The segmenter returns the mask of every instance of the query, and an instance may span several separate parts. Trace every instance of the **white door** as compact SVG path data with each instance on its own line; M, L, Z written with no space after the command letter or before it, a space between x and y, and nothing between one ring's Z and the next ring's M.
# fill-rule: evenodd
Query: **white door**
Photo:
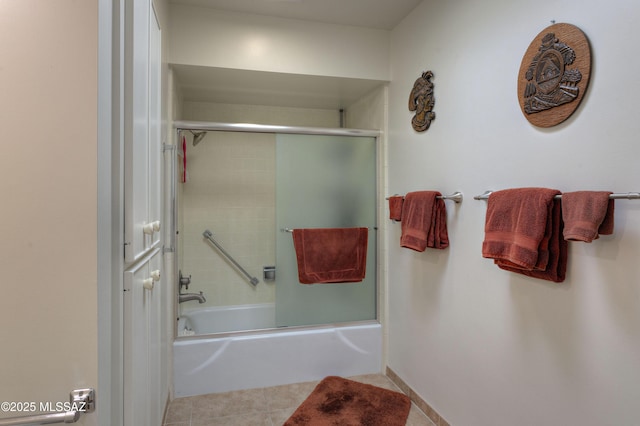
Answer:
M161 39L160 28L150 0L125 0L125 106L124 179L124 236L125 240L124 269L124 325L124 393L123 398L124 422L125 426L159 425L162 420L163 404L165 400L161 386L161 317L163 287L160 280L162 265L160 217L161 213Z
M161 274L161 256L160 249L156 249L152 254L124 273L124 320L126 325L124 335L124 366L125 386L124 411L125 425L161 425L162 413L159 378L160 352L160 320Z
M124 156L125 240L125 261L131 263L138 260L151 250L160 245L160 218L161 214L160 179L160 155L161 151L160 126L161 97L160 92L161 49L160 29L150 0L137 0L127 2L128 12L125 16L125 129Z

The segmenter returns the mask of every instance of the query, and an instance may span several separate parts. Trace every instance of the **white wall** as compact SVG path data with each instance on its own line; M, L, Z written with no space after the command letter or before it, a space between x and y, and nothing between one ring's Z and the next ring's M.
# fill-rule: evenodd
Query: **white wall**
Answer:
M337 25L331 25L295 20L220 11L208 8L179 5L171 5L170 10L171 21L170 26L171 38L169 48L169 62L179 64L324 76L367 79L387 81L389 77L389 31Z
M97 387L98 374L97 355L97 162L96 158L97 112L97 1L58 1L25 0L21 1L0 1L0 49L2 60L0 67L0 127L4 130L3 153L0 157L0 191L3 201L0 217L0 268L3 274L0 302L0 367L0 401L68 402L69 393L73 388ZM84 424L97 424L96 415L87 415L80 421ZM22 412L0 412L0 418L31 414Z
M452 2L424 2L392 32L389 122L389 194L432 188L447 193L460 189L466 198L460 207L447 201L450 248L417 253L399 247L400 225L389 227L389 365L452 425L629 425L638 423L637 402L640 396L640 262L640 201L616 201L615 233L588 244L571 242L566 282L559 284L527 278L500 270L481 256L486 202L472 199L486 190L540 185L565 191L582 190L640 191L637 103L640 88L637 82L640 5L630 0L615 0L610 2L542 0L534 3L487 0L479 7L471 0ZM532 127L519 110L516 80L522 57L531 40L552 21L573 23L585 32L591 43L593 63L590 87L578 111L567 122L547 130ZM413 83L425 69L434 71L436 119L426 133L413 132L407 102Z

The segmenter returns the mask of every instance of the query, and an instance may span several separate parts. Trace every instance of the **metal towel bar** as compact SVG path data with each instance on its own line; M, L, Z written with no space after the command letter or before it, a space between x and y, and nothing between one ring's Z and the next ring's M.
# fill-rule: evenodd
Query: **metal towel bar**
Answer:
M213 239L213 235L211 231L205 230L202 235L207 239L213 244L214 244L217 249L230 261L248 278L250 283L255 286L260 282L256 277L252 277L245 269L240 266L236 260L232 257Z
M640 193L636 192L630 192L626 193L614 193L610 194L609 199L640 199ZM486 191L482 194L474 197L475 200L487 200L493 191ZM557 195L553 198L561 199L562 195Z
M456 203L461 203L463 199L463 194L458 191L451 194L438 196L435 198L446 200L451 200L455 202ZM390 198L388 197L385 199L387 200Z
M281 228L280 231L283 232L293 233L293 229L291 228ZM375 227L373 228L367 227L367 229L372 229L376 230L379 228Z
M69 404L57 403L54 404L50 402L36 404L35 402L22 404L29 404L29 409L40 410L46 407L50 410L59 407L69 411L56 412L34 415L0 419L0 426L33 425L41 425L59 423L73 423L77 422L82 414L95 411L95 390L90 388L87 389L81 389L73 390L70 394L70 400Z

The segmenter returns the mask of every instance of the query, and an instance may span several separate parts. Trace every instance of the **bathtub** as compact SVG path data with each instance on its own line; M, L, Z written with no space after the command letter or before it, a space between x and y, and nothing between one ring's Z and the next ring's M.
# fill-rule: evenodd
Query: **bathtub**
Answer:
M200 335L236 331L265 329L275 327L275 303L262 303L260 304L254 304L227 306L200 308L196 308L182 311L178 325L178 336L194 334Z
M334 326L297 327L198 336L180 337L175 340L173 349L174 385L175 396L180 397L281 385L322 379L328 375L348 376L380 373L382 369L382 326L375 320Z

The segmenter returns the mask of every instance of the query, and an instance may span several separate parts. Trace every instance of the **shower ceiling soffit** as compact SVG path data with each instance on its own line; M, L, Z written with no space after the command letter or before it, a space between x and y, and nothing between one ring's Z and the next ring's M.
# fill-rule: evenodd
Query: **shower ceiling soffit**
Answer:
M386 83L386 81L316 76L292 74L184 65L172 65L176 82L184 101L217 103L327 109L337 109L344 108Z

